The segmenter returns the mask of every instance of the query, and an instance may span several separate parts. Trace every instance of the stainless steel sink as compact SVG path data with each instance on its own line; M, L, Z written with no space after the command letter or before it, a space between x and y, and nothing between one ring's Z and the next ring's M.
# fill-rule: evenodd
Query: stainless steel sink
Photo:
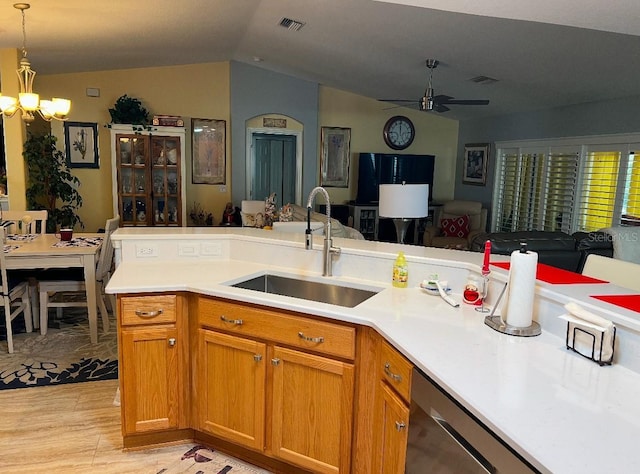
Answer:
M230 285L234 287L297 298L352 308L373 296L379 291L356 288L314 281L287 277L271 274L265 274Z

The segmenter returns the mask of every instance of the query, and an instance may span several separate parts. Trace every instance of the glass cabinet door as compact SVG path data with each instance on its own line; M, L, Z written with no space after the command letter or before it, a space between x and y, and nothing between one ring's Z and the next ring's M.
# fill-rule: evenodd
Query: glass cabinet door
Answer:
M146 164L148 160L148 141L144 136L132 135L117 135L116 148L119 212L123 225L148 225L148 216L149 200L148 196L149 180Z
M180 176L180 142L178 138L172 137L161 137L151 136L152 181L153 187L151 195L153 200L153 225L180 225L182 218L179 204L181 191L180 186L181 181Z

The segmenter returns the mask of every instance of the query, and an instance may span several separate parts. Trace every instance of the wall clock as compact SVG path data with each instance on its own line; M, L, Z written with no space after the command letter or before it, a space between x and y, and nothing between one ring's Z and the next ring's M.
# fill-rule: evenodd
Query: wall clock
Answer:
M414 139L415 135L415 129L413 124L410 119L404 116L394 116L389 119L384 126L383 133L385 143L391 148L395 150L403 150L410 146Z

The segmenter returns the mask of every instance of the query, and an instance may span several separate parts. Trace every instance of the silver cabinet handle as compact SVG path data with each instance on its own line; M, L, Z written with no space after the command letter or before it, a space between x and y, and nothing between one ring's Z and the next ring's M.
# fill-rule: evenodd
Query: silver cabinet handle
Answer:
M262 360L263 356L260 354L254 354L254 359L256 362L260 362Z
M140 317L145 318L152 318L160 315L163 313L163 309L160 309L152 311L135 310L135 314Z
M276 366L280 363L280 359L276 358L271 359L272 365Z
M311 337L305 336L303 332L299 332L298 334L299 338L300 338L306 341L316 343L323 343L324 341L324 337L320 336L321 337Z
M170 347L171 347L175 346L176 342L176 339L174 338L169 338L168 343Z
M385 374L393 380L397 382L401 382L402 381L402 377L401 375L392 373L390 369L391 368L390 363L386 362L384 366L384 370Z
M239 326L244 324L242 319L228 319L223 315L220 316L221 321Z
M404 430L406 426L406 425L404 422L400 421L395 421L395 426L397 431L400 432Z

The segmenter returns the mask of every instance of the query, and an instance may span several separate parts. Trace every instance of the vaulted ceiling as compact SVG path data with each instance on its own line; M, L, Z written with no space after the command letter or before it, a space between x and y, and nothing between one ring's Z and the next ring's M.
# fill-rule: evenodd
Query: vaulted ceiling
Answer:
M532 2L441 0L257 0L110 0L101 2L74 0L32 0L26 15L27 49L34 69L40 74L49 74L235 60L373 98L420 99L428 82L427 57L441 61L433 73L434 92L462 99L490 99L488 106L454 106L441 116L460 120L640 95L640 39L637 26L640 20L640 1L603 2L599 0L539 0ZM22 44L21 15L8 1L0 5L0 48L20 48ZM298 31L279 26L283 17L305 23ZM497 80L488 84L470 81L481 75ZM394 106L380 101L381 109Z

